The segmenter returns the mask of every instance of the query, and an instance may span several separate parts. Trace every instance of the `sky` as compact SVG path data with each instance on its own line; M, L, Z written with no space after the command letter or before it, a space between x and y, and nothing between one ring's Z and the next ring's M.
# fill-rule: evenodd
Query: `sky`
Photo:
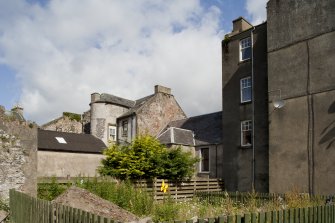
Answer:
M221 110L221 41L232 29L232 20L242 16L255 25L266 20L266 0L9 0L0 0L0 104L8 110L17 105L24 107L24 115L26 119L43 124L62 115L64 111L79 113L89 110L90 94L94 92L111 94L133 100L152 94L157 84L172 88L172 93L188 116L194 116Z

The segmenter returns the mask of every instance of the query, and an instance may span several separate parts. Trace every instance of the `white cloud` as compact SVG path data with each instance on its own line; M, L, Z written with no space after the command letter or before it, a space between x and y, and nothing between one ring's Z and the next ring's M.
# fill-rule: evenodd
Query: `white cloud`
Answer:
M103 0L54 0L45 6L33 5L16 0L10 1L0 0L5 7L12 10L11 16L7 18L6 10L0 10L0 61L14 69L22 87L21 102L29 119L35 120L41 124L60 115L62 111L83 112L89 108L90 93L95 92L104 92L131 99L137 99L152 93L154 84L161 84L172 88L172 92L188 115L194 115L221 110L221 64L220 60L222 31L218 30L219 9L215 7L205 11L197 0L182 1L178 0L115 1Z
M268 0L246 0L246 8L249 15L251 15L252 19L251 23L254 25L256 25L266 21L266 4Z

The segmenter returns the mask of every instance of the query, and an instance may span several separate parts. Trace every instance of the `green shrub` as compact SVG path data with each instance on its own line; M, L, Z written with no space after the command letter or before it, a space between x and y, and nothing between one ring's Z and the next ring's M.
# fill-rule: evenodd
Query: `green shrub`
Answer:
M102 166L98 171L103 175L109 175L123 180L128 179L149 179L158 178L176 180L180 180L192 177L194 170L194 166L198 159L193 157L190 153L183 152L181 148L168 149L156 139L150 136L139 136L128 146L123 146L114 144L104 151L105 158L102 162Z

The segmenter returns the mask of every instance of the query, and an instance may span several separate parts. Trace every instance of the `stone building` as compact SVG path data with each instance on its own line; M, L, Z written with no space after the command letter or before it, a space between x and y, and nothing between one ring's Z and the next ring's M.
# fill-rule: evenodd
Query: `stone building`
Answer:
M186 118L185 114L171 93L171 89L156 84L154 94L145 97L134 101L107 94L92 93L90 106L91 120L90 124L91 128L91 134L102 140L106 144L114 141L121 143L130 143L137 135L144 134L149 134L156 137L160 131L171 121Z
M62 132L79 133L84 133L83 129L84 129L82 122L82 115L68 112L63 112L62 116L40 126L40 129L54 131Z
M189 152L200 159L200 161L195 169L195 176L201 178L222 178L223 163L222 162L222 120L222 112L215 112L217 113L212 113L183 119L170 122L164 130L157 137L160 142L170 147L181 146L183 150Z
M270 0L267 4L267 22L254 27L242 18L233 21L234 25L233 31L222 41L223 87L223 146L224 180L228 190L249 190L254 186L257 191L284 192L294 187L298 188L302 191L313 193L331 194L335 192L332 186L335 182L333 161L335 157L335 108L335 31L335 1L331 0L318 1L306 0Z
M22 113L23 109L18 107L15 108L10 111L5 111L4 107L0 106L0 197L7 200L9 197L9 189L16 189L36 197L37 191L37 129L35 124L25 121Z

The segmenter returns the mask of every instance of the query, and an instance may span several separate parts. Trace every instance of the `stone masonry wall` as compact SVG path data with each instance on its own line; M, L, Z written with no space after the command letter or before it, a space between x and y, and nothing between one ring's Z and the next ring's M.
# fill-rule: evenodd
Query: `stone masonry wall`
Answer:
M37 129L35 125L24 122L20 122L13 117L5 114L4 109L0 106L0 195L1 199L9 200L9 189L15 188L17 190L24 192L36 197L37 191Z
M137 133L141 135L142 134L148 134L154 136L156 136L162 129L166 127L169 122L186 118L185 114L175 99L173 95L162 93L157 93L137 114Z
M48 123L41 126L41 129L46 130L58 131L63 132L78 133L82 133L83 131L83 127L81 122L74 120L72 120L68 117L67 116L63 116L63 117L56 119Z

